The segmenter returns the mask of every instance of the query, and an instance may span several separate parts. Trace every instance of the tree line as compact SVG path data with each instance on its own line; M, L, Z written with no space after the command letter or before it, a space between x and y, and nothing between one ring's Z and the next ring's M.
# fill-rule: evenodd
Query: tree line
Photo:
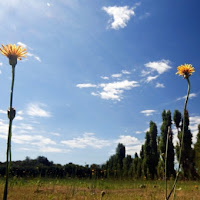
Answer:
M35 159L31 159L27 156L25 160L12 162L10 172L12 176L19 177L31 177L29 178L38 177L61 178L105 178L148 179L163 179L165 172L166 144L168 144L167 159L167 178L174 178L176 173L176 164L175 160L179 160L181 141L182 134L184 128L184 134L181 161L181 179L200 179L200 123L198 127L197 141L193 146L192 141L192 134L189 128L189 115L187 110L185 114L185 125L183 128L183 119L181 113L177 110L175 110L172 119L170 110L162 112L162 123L159 136L158 133L156 122L150 121L149 127L149 131L146 132L145 141L141 148L139 155L136 152L133 158L129 155L126 155L126 149L123 144L119 143L116 149L116 153L110 157L108 161L102 165L95 164L82 166L71 163L65 165L55 164L51 162L44 156L40 156ZM178 143L174 146L173 140L174 134L172 131L172 122L175 126L178 134ZM6 163L0 163L0 176L5 176Z

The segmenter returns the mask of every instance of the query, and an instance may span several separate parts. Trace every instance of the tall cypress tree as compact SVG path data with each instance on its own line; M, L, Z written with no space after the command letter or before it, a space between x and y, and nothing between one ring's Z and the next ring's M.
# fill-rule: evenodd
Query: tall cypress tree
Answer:
M150 129L146 134L145 142L144 147L144 152L143 167L143 171L146 178L150 178L154 179L155 175L156 177L157 171L158 160L159 158L157 148L157 127L155 123L151 121L150 124Z
M182 152L181 161L182 173L185 178L190 179L196 176L196 173L194 159L194 151L192 148L192 136L191 132L189 128L189 116L188 111L185 111L185 125L183 128L183 124L181 126L181 130L178 135L179 142L176 147L176 150L178 159L179 161L180 150L182 134L183 134L183 129L184 128L184 132Z
M198 176L200 176L200 123L198 126L197 140L194 146L195 160L195 165Z
M119 143L116 149L116 156L118 161L117 166L117 176L120 177L118 176L122 177L123 175L123 171L122 173L123 167L123 160L125 157L126 149L125 151L125 146L123 144Z
M151 152L150 139L150 135L148 130L146 133L144 148L144 152L143 165L143 175L148 179L150 175L149 171L149 167L151 164L151 157L150 159Z
M153 180L156 174L157 176L157 168L159 157L157 145L157 125L152 121L150 121L150 128L149 132L150 136L150 142L151 152L150 156L151 162L149 170L151 175L151 176Z
M174 163L174 150L173 139L173 135L172 131L171 131L168 133L168 130L171 130L171 127L172 123L171 114L170 110L166 111L164 110L162 113L162 119L163 121L161 127L161 132L159 148L160 148L160 152L162 156L162 160L160 160L159 167L164 166L165 158L166 149L167 139L167 133L168 135L168 144L167 161L167 177L174 176L175 176Z
M132 162L132 159L130 155L127 155L123 160L123 175L124 177L128 177Z

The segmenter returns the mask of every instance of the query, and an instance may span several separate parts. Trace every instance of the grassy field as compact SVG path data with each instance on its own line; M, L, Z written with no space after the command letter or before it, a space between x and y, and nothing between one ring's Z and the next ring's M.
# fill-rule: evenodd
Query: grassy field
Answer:
M164 194L164 187L165 189L164 181L135 181L105 180L87 180L69 179L65 180L45 179L36 179L32 180L12 178L10 181L8 197L8 200L101 200L99 199L106 200L152 200L156 199L160 200L165 199ZM200 182L189 181L187 182L179 182L176 193L176 199L185 200L200 200ZM3 194L4 183L1 178L0 185L0 193ZM106 194L102 197L102 191ZM173 183L170 181L169 185Z

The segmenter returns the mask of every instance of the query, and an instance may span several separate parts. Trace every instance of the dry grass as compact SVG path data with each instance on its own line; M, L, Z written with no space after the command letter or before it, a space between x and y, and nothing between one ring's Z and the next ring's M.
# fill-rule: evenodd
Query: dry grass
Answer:
M85 180L44 180L31 180L27 181L22 179L20 180L15 179L10 182L8 197L8 200L101 200L101 193L104 190L105 194L102 199L103 200L160 200L164 199L164 184L161 180L160 182L156 181L116 181L107 180L103 181ZM177 189L177 193L176 200L200 200L200 184L197 182L193 182L180 182ZM3 194L3 182L0 182L0 193ZM141 187L142 184L145 187Z

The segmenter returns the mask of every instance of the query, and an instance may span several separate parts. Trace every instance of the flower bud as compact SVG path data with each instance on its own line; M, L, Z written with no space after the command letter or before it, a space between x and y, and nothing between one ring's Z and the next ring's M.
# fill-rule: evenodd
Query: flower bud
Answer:
M8 118L11 120L13 120L14 119L16 114L16 110L13 108L10 109L10 107L7 111Z

